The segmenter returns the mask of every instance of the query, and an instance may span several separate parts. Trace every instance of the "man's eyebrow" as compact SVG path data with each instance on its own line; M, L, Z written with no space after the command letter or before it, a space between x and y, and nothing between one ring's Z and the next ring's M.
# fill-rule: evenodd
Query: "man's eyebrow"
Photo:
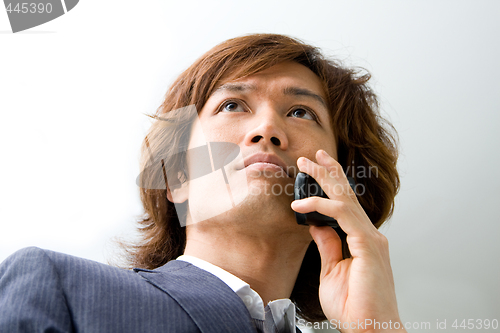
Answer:
M294 87L286 87L283 91L284 95L304 96L311 97L315 99L319 102L326 108L328 108L328 107L324 99L319 95L309 90L304 88Z
M242 92L252 90L256 90L256 86L252 84L244 83L228 82L215 89L214 93L219 92L225 91L234 92Z
M233 82L229 82L222 85L216 89L213 93L224 92L222 91L237 92L241 92L257 90L257 86L253 84ZM319 95L309 90L304 88L295 87L291 86L293 87L288 87L284 88L283 92L285 95L304 96L313 98L319 102L326 108L328 107L324 99Z

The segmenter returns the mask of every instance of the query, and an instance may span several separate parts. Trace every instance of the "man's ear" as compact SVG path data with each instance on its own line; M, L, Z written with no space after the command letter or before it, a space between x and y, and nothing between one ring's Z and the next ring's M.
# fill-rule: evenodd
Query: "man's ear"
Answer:
M187 181L183 183L182 184L182 185L171 190L169 186L167 186L167 198L170 202L175 203L184 203L188 198L188 183Z

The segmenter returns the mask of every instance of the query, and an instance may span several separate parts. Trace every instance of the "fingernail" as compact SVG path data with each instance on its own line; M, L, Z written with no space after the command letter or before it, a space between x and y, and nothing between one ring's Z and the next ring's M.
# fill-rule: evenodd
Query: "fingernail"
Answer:
M323 156L330 157L330 155L325 151L321 149L320 148L319 153L323 155Z

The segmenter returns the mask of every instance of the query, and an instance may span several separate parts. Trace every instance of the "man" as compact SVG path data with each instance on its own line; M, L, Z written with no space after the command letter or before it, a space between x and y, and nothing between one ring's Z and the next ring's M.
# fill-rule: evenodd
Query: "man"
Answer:
M327 319L336 323L350 323L341 331L404 331L399 319L386 238L376 230L390 216L399 184L396 168L397 151L389 132L385 130L376 111L376 98L366 85L368 79L323 58L317 49L285 36L259 33L229 40L209 51L179 77L168 92L143 147L143 171L139 180L145 217L141 222L142 242L129 247L130 260L137 270L126 271L38 249L28 249L9 258L0 269L0 330L15 331L52 329L56 331L271 332L275 330L289 332L295 329L295 310L303 318L311 321ZM327 195L327 199L315 197L295 201L288 190L300 170L316 179ZM300 213L316 211L336 219L347 237L341 237L331 228L298 225L293 211ZM236 146L238 158L217 163L216 142ZM349 187L345 173L350 173L363 190L357 196ZM211 165L211 172L199 172L199 164ZM188 115L189 105L199 111L194 119ZM366 325L370 320L391 325ZM206 148L207 154L191 154ZM366 170L376 170L376 174L367 174ZM8 303L14 307L5 311Z

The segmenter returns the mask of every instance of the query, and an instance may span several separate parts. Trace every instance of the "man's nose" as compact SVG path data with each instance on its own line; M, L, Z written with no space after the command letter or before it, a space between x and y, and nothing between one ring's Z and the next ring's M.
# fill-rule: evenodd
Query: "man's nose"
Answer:
M246 134L245 143L249 145L260 143L263 144L269 144L278 147L283 150L288 149L288 139L285 130L285 123L276 112L269 110L267 112L263 112L260 116L257 116L254 120L253 128Z

